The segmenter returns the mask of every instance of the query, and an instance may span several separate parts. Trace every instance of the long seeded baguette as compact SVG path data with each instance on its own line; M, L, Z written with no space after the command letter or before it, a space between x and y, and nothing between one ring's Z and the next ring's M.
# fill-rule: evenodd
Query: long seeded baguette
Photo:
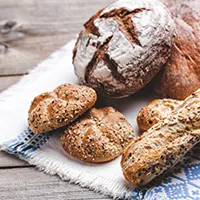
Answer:
M137 118L137 122L140 129L145 131L152 127L152 126L172 113L174 110L175 109L183 103L183 101L176 100L170 99L156 99L154 100L153 100L147 105L143 108L142 108L138 114Z
M129 145L122 156L121 165L125 178L129 181L135 186L142 186L148 183L154 179L154 178L173 166L196 144L200 141L200 89L191 95L185 100L184 100L182 105L177 109L169 116L156 124Z

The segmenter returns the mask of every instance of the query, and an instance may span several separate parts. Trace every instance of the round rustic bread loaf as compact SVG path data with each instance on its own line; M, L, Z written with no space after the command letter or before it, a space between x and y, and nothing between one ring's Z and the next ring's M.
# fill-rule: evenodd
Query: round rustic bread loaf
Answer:
M113 98L120 98L128 96L143 88L154 76L166 62L170 54L171 45L175 26L170 14L164 4L156 0L119 0L96 13L89 21L85 23L85 30L81 31L74 49L73 58L73 63L75 68L75 72L81 82L94 88L99 93L102 95Z
M134 136L132 126L130 125L122 114L111 107L108 107L100 109L93 108L89 111L76 122L69 126L64 132L61 138L61 142L63 147L65 151L75 157L84 161L91 162L97 162L95 163L105 162L109 161L121 155L123 151L133 139Z
M171 56L169 60L165 66L156 77L154 81L154 87L155 91L165 97L178 99L183 100L199 88L200 88L200 41L200 0L162 0L166 4L173 15L176 26L176 36L174 42L172 46L172 51Z
M31 129L33 133L44 133L61 127L67 125L72 122L77 118L84 113L95 104L97 98L96 93L93 89L86 86L74 85L69 84L65 84L58 87L53 91L44 93L36 97L33 101L30 107L28 115L28 122Z

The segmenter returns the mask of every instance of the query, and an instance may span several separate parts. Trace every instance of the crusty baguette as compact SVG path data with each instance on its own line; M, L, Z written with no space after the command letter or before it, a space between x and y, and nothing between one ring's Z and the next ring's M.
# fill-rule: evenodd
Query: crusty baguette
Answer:
M143 108L141 110L138 114L137 118L137 122L140 129L144 131L148 130L151 127L158 122L166 117L171 114L171 112L184 102L182 101L170 99L156 99L154 100L153 100L147 105Z
M132 141L134 137L133 131L132 127L121 113L111 107L108 107L100 109L93 108L86 113L85 115L80 117L79 120L68 126L68 127L64 132L61 138L61 142L63 147L66 152L75 157L84 161L91 162L97 162L95 163L105 162L109 161L121 155L124 150Z
M63 84L55 89L54 91L44 93L36 97L33 101L30 107L28 114L28 120L30 128L33 133L44 133L61 127L67 125L72 122L94 105L96 101L97 97L96 92L91 88L84 86L67 84Z
M166 170L170 168L174 165L196 144L200 141L200 89L193 94L188 97L172 114L167 117L156 124L141 136L131 143L125 151L122 157L121 164L124 176L129 181L135 186L142 186L148 183Z

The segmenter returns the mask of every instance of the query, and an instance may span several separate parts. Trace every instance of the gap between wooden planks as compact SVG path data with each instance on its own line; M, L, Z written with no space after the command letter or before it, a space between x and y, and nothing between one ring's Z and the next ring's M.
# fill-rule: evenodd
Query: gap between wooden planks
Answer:
M48 57L52 53L64 45L70 40L75 38L76 34L81 30L85 21L94 13L111 2L113 0L65 0L19 0L1 0L0 3L0 86L0 92L6 89L20 79L22 74L26 74L29 70ZM20 160L4 152L0 152L0 175L1 179L0 184L0 199L4 200L15 199L57 199L110 199L102 195L97 194L87 189L83 189L78 186L61 181L58 177L51 177L43 173L39 173L31 166L27 163Z
M110 198L100 194L97 194L85 188L80 188L79 186L72 184L67 183L69 182L62 181L56 176L51 176L43 173L39 173L36 169L32 168L16 168L14 169L6 169L0 170L1 183L0 190L0 196L1 200L21 200L25 199L36 200L67 200L65 199L72 200L81 200L85 199L90 200L88 199L97 200L110 200Z

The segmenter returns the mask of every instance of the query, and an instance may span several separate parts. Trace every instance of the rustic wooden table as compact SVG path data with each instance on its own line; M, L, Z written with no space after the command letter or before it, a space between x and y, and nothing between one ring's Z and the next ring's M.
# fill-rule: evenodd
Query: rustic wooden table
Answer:
M93 14L101 8L113 1L111 0L38 0L1 0L0 3L0 91L2 91L18 81L23 75L28 73L31 68L35 66L41 61L47 58L49 54L62 46L75 36L82 28L82 24ZM37 171L34 167L1 151L0 156L0 200L27 199L57 199L110 199L110 198L93 192L75 185L62 181L57 177L48 175Z

